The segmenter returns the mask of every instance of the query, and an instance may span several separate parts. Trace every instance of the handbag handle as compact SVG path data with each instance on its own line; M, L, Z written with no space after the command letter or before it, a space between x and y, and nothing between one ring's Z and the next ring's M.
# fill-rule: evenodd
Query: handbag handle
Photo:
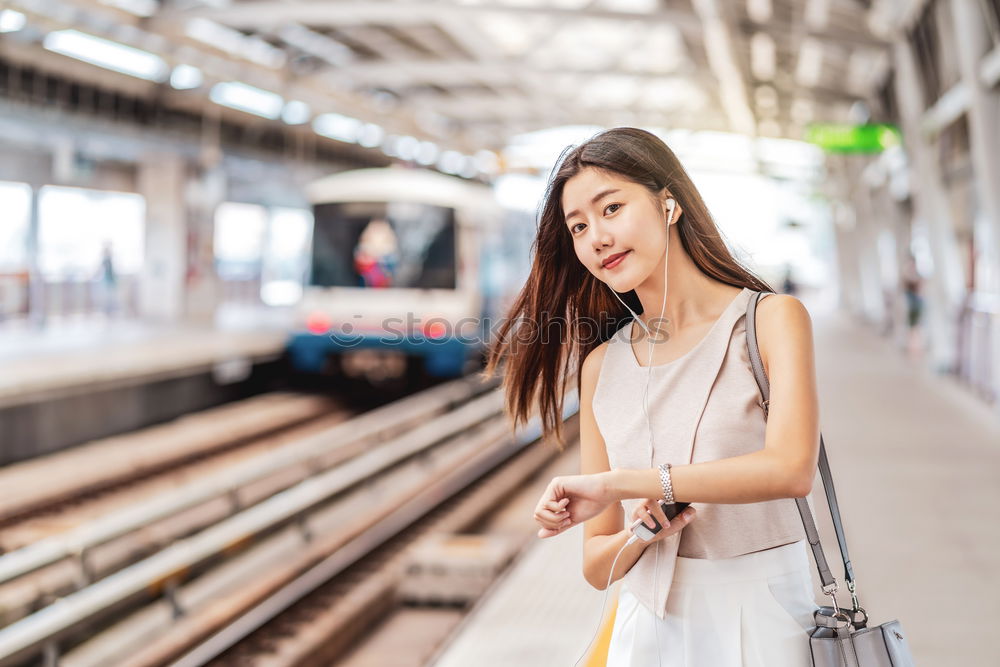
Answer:
M821 432L818 464L837 538L845 571L845 577L855 608L859 608L855 592L855 581L832 478ZM805 497L795 499L813 554L822 584L824 593L831 596L836 606L835 592L838 588L827 562L812 513ZM766 422L768 415L769 393L769 383L761 361L757 342L755 316L757 303L763 295L774 293L757 291L751 297L747 306L746 327L746 337L752 369L763 398L762 405Z

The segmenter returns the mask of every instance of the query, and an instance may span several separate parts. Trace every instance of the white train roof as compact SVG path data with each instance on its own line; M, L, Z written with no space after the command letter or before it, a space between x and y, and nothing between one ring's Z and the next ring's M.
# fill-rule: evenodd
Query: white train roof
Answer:
M369 202L374 201L419 203L458 208L470 207L477 208L498 206L491 189L487 186L428 170L400 168L371 168L345 171L322 178L308 185L305 191L311 204L346 202Z

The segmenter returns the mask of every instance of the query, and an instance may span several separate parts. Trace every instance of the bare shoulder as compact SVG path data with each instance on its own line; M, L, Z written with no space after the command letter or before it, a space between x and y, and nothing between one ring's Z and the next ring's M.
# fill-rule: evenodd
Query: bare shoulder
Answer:
M610 341L605 341L589 352L585 358L581 370L581 378L583 383L593 389L596 385L607 349Z
M805 306L797 297L787 294L771 294L767 298L763 298L758 301L757 312L758 323L773 322L788 324L801 323L809 320L809 314Z
M769 368L768 360L773 358L776 350L801 348L803 344L812 340L812 324L808 310L798 298L792 295L775 293L758 301L756 319L761 357L766 372Z

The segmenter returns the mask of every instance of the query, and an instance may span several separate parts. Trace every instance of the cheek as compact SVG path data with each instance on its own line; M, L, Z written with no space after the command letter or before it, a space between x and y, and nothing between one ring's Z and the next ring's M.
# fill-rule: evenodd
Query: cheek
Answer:
M587 272L598 278L602 278L600 269L594 266L593 263L586 254L587 249L577 242L574 249L577 259Z

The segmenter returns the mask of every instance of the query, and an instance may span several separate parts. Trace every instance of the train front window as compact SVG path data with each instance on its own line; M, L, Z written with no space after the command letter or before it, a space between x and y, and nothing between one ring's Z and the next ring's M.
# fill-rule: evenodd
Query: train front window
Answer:
M454 289L456 285L455 222L453 209L432 205L390 202L323 203L315 206L311 280L312 285L324 287L355 287L384 288L389 287Z

